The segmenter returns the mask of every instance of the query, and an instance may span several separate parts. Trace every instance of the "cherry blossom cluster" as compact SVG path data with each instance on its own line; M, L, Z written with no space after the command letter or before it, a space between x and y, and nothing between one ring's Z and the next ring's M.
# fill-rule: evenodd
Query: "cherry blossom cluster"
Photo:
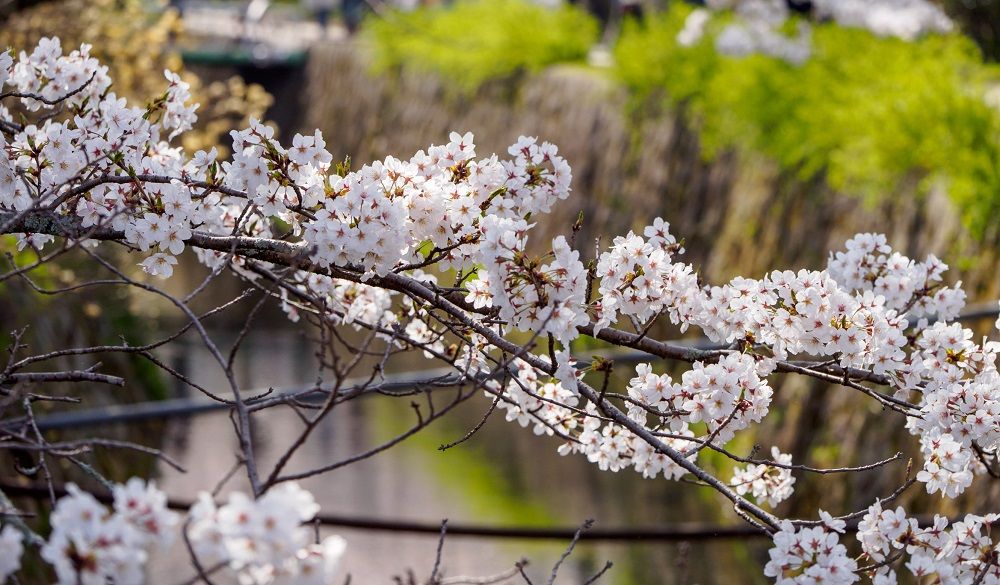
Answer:
M943 433L937 429L921 437L921 446L925 461L923 469L917 475L917 480L926 484L927 491L932 494L940 491L943 497L957 497L972 483L973 475L971 468L973 457L972 451L956 441L951 434Z
M217 507L208 494L201 494L189 514L188 538L203 563L225 563L234 570L242 583L261 585L268 584L323 585L330 583L346 545L341 537L331 536L318 543L312 543L313 529L302 525L313 518L319 509L311 495L292 483L278 485L256 501L235 491L224 506ZM113 486L113 506L110 510L74 484L68 485L68 495L58 500L50 518L52 533L41 549L41 557L53 566L60 585L142 584L146 582L145 568L150 552L165 548L174 540L180 515L167 509L166 496L151 483L133 477L126 483ZM0 531L0 583L19 569L24 547L24 533L7 522Z
M633 317L644 323L655 317L666 314L674 324L679 324L684 331L701 310L702 293L692 265L672 262L672 254L684 252L669 231L669 224L657 217L653 223L644 229L645 240L631 232L627 236L616 236L610 249L599 256L596 273L601 279L598 289L600 297L593 307L596 333L614 323L619 315Z
M321 179L316 199L325 200L313 221L304 226L304 239L316 247L312 257L322 265L342 265L360 262L368 271L382 275L402 262L416 263L424 259L420 254L428 244L437 249L454 249L479 238L484 213L497 218L522 217L531 213L548 212L553 202L568 195L570 177L568 167L551 144L537 145L533 139L524 139L510 148L514 160L501 162L495 157L476 162L473 135L452 133L449 144L419 152L407 162L390 157L342 177L332 176L327 187ZM273 193L274 185L253 183L245 187ZM310 182L303 183L292 177L306 196ZM315 200L305 197L304 206L312 208ZM456 252L454 260L459 263L468 257ZM257 152L250 152L250 159L261 160ZM328 161L330 156L322 150L322 159Z
M192 128L197 119L194 111L198 108L197 104L189 106L185 104L191 100L190 85L182 81L179 75L170 71L165 71L165 76L169 83L165 95L161 97L159 103L153 105L162 107L161 114L162 118L161 123L162 127L172 130L168 140Z
M790 36L782 30L790 16L785 0L743 0L735 2L733 9L736 15L735 21L725 26L715 40L716 50L723 54L737 57L741 57L757 53L766 55L795 64L804 63L811 55L811 29L805 21L796 22L796 35Z
M313 528L302 524L312 520L320 509L312 495L292 482L276 486L255 500L240 492L232 492L224 505L218 507L207 493L200 494L198 501L191 509L187 535L200 562L210 565L224 563L237 574L241 583L256 585L272 584L323 585L331 582L347 543L339 536L331 536L314 543Z
M943 496L955 497L971 484L973 474L986 471L980 456L996 454L1000 448L1000 397L997 389L1000 378L995 368L1000 345L989 341L980 346L971 341L972 331L955 324L938 323L921 331L907 376L907 384L901 394L908 390L919 392L920 416L907 419L907 429L919 436L925 464L917 479L926 483L929 493L941 492Z
M872 368L879 373L905 369L908 317L933 315L942 320L952 319L964 305L965 295L961 288L941 286L941 273L948 267L931 256L923 264L912 261L884 247L884 236L862 234L848 242L848 251L835 254L827 271L775 271L763 279L736 278L726 285L702 288L691 265L672 261L671 252L681 252L666 223L659 219L645 229L649 242L633 234L616 238L611 249L600 256L595 275L600 278L599 295L590 308L595 318L595 334L623 316L643 322L664 314L683 329L695 324L713 340L767 345L775 358L783 359L792 354L839 357L843 367ZM877 257L862 242L881 242Z
M111 85L108 69L90 56L91 45L84 45L64 57L59 38L42 38L30 55L21 52L16 62L8 51L0 57L0 85L10 85L16 92L33 95L22 98L23 106L32 112L51 106L51 102L64 101L68 107L78 107L88 100L97 100Z
M272 235L272 218L286 223L319 265L361 265L370 274L384 274L402 263L419 262L428 249L447 250L457 263L477 254L474 245L454 252L461 244L474 242L481 236L480 220L484 217L523 217L548 212L554 202L569 195L570 171L553 145L524 138L510 148L512 160L501 161L496 156L477 162L471 134L452 134L450 143L420 152L406 162L391 157L342 176L330 173L331 156L319 131L311 136L297 135L287 150L274 139L273 129L254 120L248 129L233 132L233 161L217 162L215 151L197 153L188 162L160 136L170 130L169 139L189 128L195 117L188 86L173 73L167 72L168 90L147 108L132 108L112 94L99 99L111 82L85 48L63 57L58 40L44 40L30 56L22 52L16 63L4 53L5 80L20 92L43 96L53 104L30 97L20 98L27 109L53 109L56 99L79 90L65 101L80 111L69 121L50 120L17 133L9 144L1 138L6 157L0 161L0 206L20 211L52 201L81 218L84 228L108 221L113 229L125 230L126 241L144 251L155 250L141 265L148 272L168 278L172 273L175 259L194 230L265 237ZM137 177L135 182L102 184L72 198L71 178L106 173ZM199 256L209 264L220 261L224 253L199 251ZM138 177L175 177L175 181L140 181ZM251 214L243 213L247 199L255 204Z
M841 26L867 29L877 35L885 37L896 37L904 40L911 41L928 34L941 34L949 32L953 29L953 24L938 4L924 0L813 0L817 16L834 19Z
M100 585L109 582L120 584L139 584L145 581L144 568L150 551L167 546L173 538L179 515L166 509L166 496L152 484L133 477L125 485L116 485L113 490L113 510L109 509L74 484L68 486L68 495L58 501L50 517L51 535L41 549L41 557L54 567L59 585L83 584L88 585Z
M255 212L263 218L277 218L291 225L318 266L362 266L368 274L383 275L399 266L433 260L443 268L459 267L481 258L491 259L490 253L481 253L475 245L488 230L487 220L516 217L548 212L555 201L569 196L569 167L556 153L555 146L524 137L510 149L513 159L501 162L496 156L476 162L473 135L452 133L448 145L429 148L404 161L390 157L342 176L328 174L331 159L318 132L312 137L296 136L288 152L273 139L273 130L256 122L248 130L234 134L234 162L221 165L227 187L254 194ZM217 227L234 229L240 202L229 202L235 209ZM254 235L269 235L267 222L257 222Z
M0 207L19 211L54 203L63 211L74 210L85 228L108 220L114 229L125 229L127 240L144 250L155 248L176 254L183 250L183 240L191 236L187 225L195 211L189 192L178 184L166 184L147 189L124 185L99 185L80 197L67 197L72 191L70 183L85 171L97 173L151 174L180 173L180 153L160 140L161 131L171 131L171 137L191 127L196 106L184 104L190 96L189 86L170 71L165 73L170 85L163 95L145 108L128 107L125 100L106 92L111 84L105 67L89 56L88 45L63 57L59 39L43 39L30 55L23 52L10 66L7 84L13 85L23 107L30 111L69 107L76 113L70 120L58 121L58 117L49 117L40 125L27 125L8 142L0 135L0 146L6 154L0 161ZM51 239L33 235L30 244L39 247ZM169 275L170 266L160 263L160 270ZM22 246L29 242L22 236Z
M738 469L734 472L732 483L735 487L737 492L742 495L749 493L758 501L765 501L772 507L791 496L794 490L793 486L796 480L792 475L790 467L792 460L791 454L781 453L776 446L771 448L771 461L786 467L780 467L768 464L750 464L745 468Z
M545 264L543 259L530 257L525 250L527 225L524 221L487 217L482 223L481 258L485 267L471 284L467 301L480 307L498 307L500 317L521 331L545 331L566 345L579 335L577 328L590 322L586 309L587 272L579 258L579 252L570 248L564 237L560 236L552 241L552 260Z
M300 281L298 288L327 301L331 310L338 314L342 323L353 325L356 329L365 326L387 325L398 321L398 315L393 311L393 296L386 290L314 273L306 274ZM283 307L287 315L294 321L298 320L298 310L289 300L287 291L283 290L281 295L284 300Z
M907 342L903 332L907 324L906 320L884 306L884 299L872 293L854 294L842 288L825 272L800 270L797 274L790 271L776 271L761 280L738 277L725 286L711 288L702 317L703 329L710 338L717 341L734 342L743 340L767 345L779 360L793 354L808 354L816 356L840 356L840 365L861 368L891 369L902 362L904 355L901 349Z
M902 507L885 511L877 501L867 512L860 523L857 535L866 559L871 561L876 568L868 571L876 585L894 585L897 581L897 567L901 565L917 580L952 585L971 583L997 585L1000 581L1000 568L996 561L1000 543L991 539L991 525L995 525L1000 518L996 513L984 516L966 515L962 520L950 524L947 518L937 515L930 526L921 528L915 518L908 517Z
M804 528L797 528L788 520L781 522L780 530L773 534L774 546L769 552L770 559L764 568L764 575L775 578L775 583L779 585L800 585L822 583L832 585L848 585L856 582L861 578L854 572L858 569L857 562L849 556L846 546L840 542L837 526L824 525Z
M21 568L21 557L24 551L24 535L20 530L11 524L7 523L0 528L0 583L6 582L7 578Z
M733 437L737 431L746 428L753 422L759 422L767 414L773 391L762 376L770 373L770 362L757 360L748 354L733 353L723 356L715 363L694 363L692 369L683 373L681 383L666 388L662 383L663 375L651 385L647 382L641 382L637 393L641 404L650 399L650 405L667 414L665 418L691 423L704 422L711 437L722 445ZM637 369L638 378L642 378L649 365L640 365Z
M721 449L739 432L766 418L773 393L767 376L792 371L838 380L906 416L906 426L919 440L924 460L917 477L929 492L955 498L1000 450L1000 377L995 366L1000 343L973 341L973 332L952 321L965 304L964 291L944 284L945 265L932 255L918 262L891 250L884 236L860 233L830 257L826 270L773 271L761 278L736 278L719 286L702 285L694 267L677 259L684 251L664 220L614 239L588 268L566 237L557 236L539 250L527 241L537 218L570 193L571 170L553 145L522 136L508 151L509 159L477 158L473 135L452 133L446 145L430 147L406 160L390 157L352 171L333 161L320 132L295 136L287 148L258 120L233 134L232 160L218 161L215 149L189 155L169 143L196 118L186 84L168 71L166 90L145 108L131 107L112 93L106 72L83 48L64 56L58 40L46 39L30 54L0 54L0 94L17 100L21 110L41 112L36 124L21 125L14 113L0 109L0 213L13 222L28 212L49 213L60 221L126 244L143 258L140 265L150 275L168 279L186 248L211 269L230 267L248 279L281 278L281 304L293 320L308 303L341 324L372 329L397 347L414 347L470 376L485 376L484 388L511 421L563 440L560 453L580 453L602 469L678 479L694 470L701 449ZM199 558L226 565L246 583L325 582L344 546L337 538L313 545L301 524L317 514L314 500L293 484L281 484L256 500L236 493L221 507L204 496L192 512L189 535ZM164 503L153 487L131 482L117 490L113 515L76 488L55 510L67 527L57 526L43 553L61 575L80 570L78 555L88 555L88 582L103 582L110 574L130 583L144 562L145 547L164 534L174 516L117 507L117 497L159 511ZM632 336L635 345L666 320L681 329L696 328L719 346L699 355L679 377L654 373L652 363L640 364L623 393L611 386L610 367L597 357L586 370L576 366L573 343L579 337ZM837 523L798 529L760 516L777 531L768 574L783 582L854 582L856 566L839 542ZM751 462L719 489L774 506L792 494L791 457L774 449L772 462ZM780 26L770 2L739 2L741 17ZM56 232L20 234L20 246L43 247ZM597 398L583 379L602 374L605 384ZM246 245L245 253L208 246L206 240ZM5 525L3 546L18 546ZM891 394L876 392L868 383L889 387ZM155 535L141 514L153 515ZM690 37L706 23L693 21Z
M628 389L632 402L626 405L632 417L653 429L667 428L676 433L692 433L689 425L706 422L706 435L719 444L767 414L772 390L762 379L791 354L830 357L842 367L864 369L886 376L900 400L915 392L919 398L908 424L924 445L925 469L918 477L930 491L955 496L971 483L972 473L982 471L973 449L996 453L998 426L994 343L981 348L970 342L971 331L947 322L963 308L966 294L958 287L943 286L942 275L948 267L932 256L919 263L891 250L881 235L859 234L831 257L827 271L776 271L761 280L738 278L723 286L700 287L692 266L673 261L672 254L681 252L667 225L659 219L643 231L649 241L633 234L616 238L610 250L601 254L594 273L599 295L591 304L581 304L579 295L565 295L574 316L587 311L595 318L594 335L626 316L640 327L662 314L683 327L695 324L713 340L737 345L753 353L725 352L715 364L696 363L676 385L668 376L653 375L648 365L640 366ZM615 470L630 466L636 450L634 435L617 426L587 424L585 411L570 429L586 434L586 442L572 444L563 451L581 451L601 466ZM516 304L532 289L529 276L516 281L521 287L493 287L487 270L469 284L466 300L476 308L488 308L505 301L508 310L500 316L517 324ZM509 266L508 279L524 261L526 222L496 220L508 227L501 239L487 229L483 245ZM510 418L526 425L544 399L525 400L521 398L504 404ZM776 503L789 495L790 482L761 482L753 486L755 498ZM576 376L569 367L558 378L559 395L574 387ZM540 433L547 423L564 428L571 417L562 412L553 420L536 417ZM536 319L521 329L544 331L547 324ZM559 329L562 343L578 334L571 328ZM566 256L565 240L556 239L554 254ZM534 379L520 384L536 393L540 385ZM961 452L941 451L941 445L957 445ZM583 276L580 267L563 272ZM942 439L942 434L955 433L957 440ZM656 423L650 423L647 414L656 413ZM649 474L642 464L636 470Z
M619 424L601 421L598 410L593 403L587 403L584 408L577 408L580 401L574 382L582 378L583 372L566 352L557 352L556 359L562 365L555 379L543 374L522 359L515 359L511 368L513 376L506 384L493 380L487 383L487 395L497 400L498 407L504 410L508 421L515 421L523 427L532 426L534 433L540 435L555 435L565 440L558 450L561 455L580 453L603 470L618 471L630 467L647 478L653 478L662 473L666 478L675 479L688 473L683 467ZM671 420L668 424L672 434L663 441L680 452L695 447L694 436L686 424ZM462 358L455 364L473 373L487 372L486 361L481 357L486 344L479 344L474 348L468 345ZM630 407L630 415L636 419L644 419L649 409ZM696 453L692 452L687 459L694 460Z
M949 266L931 254L922 262L918 262L892 250L883 234L857 234L845 243L846 250L832 254L826 270L836 282L850 290L871 291L884 299L886 307L916 318L933 315L944 322L956 318L965 305L966 296L960 282L950 287L944 285L942 276Z
M917 319L918 336L903 360L880 359L874 370L891 373L898 397L906 397L914 391L919 395L919 416L908 418L907 427L920 437L926 464L917 479L927 484L928 491L954 497L971 484L973 472L983 471L974 449L996 454L1000 441L1000 401L997 390L996 360L1000 347L996 342L973 343L971 330L947 321L957 316L965 303L965 294L959 285L948 287L942 285L942 274L948 267L932 255L923 262L916 262L890 250L883 235L861 233L847 243L847 250L831 257L828 270L841 284L855 290L870 291L885 299L887 307ZM936 316L937 321L928 327L927 316Z
M667 431L664 441L693 461L697 454L698 439L724 443L738 431L763 418L773 392L758 372L758 362L749 355L735 353L723 357L715 364L696 363L693 369L683 374L682 383L673 384L669 376L653 374L650 364L637 365L637 376L628 383L628 415L651 429ZM523 427L533 423L536 434L556 434L568 440L560 449L561 454L580 452L602 469L617 471L630 467L647 477L655 477L660 473L674 479L687 473L683 467L657 451L643 439L619 424L601 421L595 404L588 403L585 409L577 409L578 396L573 390L578 373L569 374L568 380L541 382L539 373L522 361L517 364L517 377L502 390L510 399L502 404L509 420L517 420ZM783 481L774 485L776 491L770 497L785 498L792 482ZM690 426L703 422L705 437L696 437Z
M787 31L791 15L786 0L708 0L706 9L697 9L690 13L676 39L680 46L692 46L702 39L711 20L713 11L731 12L734 16L715 37L715 47L722 54L740 57L752 54L763 54L795 64L804 63L811 55L811 28L805 20L797 20L795 35L789 35ZM816 0L812 3L814 15L820 19L831 20L844 27L863 28L881 37L896 37L910 42L928 34L942 34L952 31L953 24L940 7L928 0Z
M611 422L601 422L598 409L589 402L579 424L580 433L560 447L560 454L580 453L603 470L618 471L630 468L648 478L654 478L661 474L666 478L673 480L683 476L689 472L675 460L653 447L649 442L621 425ZM663 437L663 443L683 455L686 460L692 461L696 458L694 433L685 426Z
M949 321L964 307L965 293L958 286L944 287L941 276L948 267L932 256L919 263L889 249L882 235L860 234L848 242L845 250L832 255L826 272L774 272L763 280L735 279L726 286L709 288L705 298L686 302L701 309L689 318L713 340L729 342L741 341L765 346L777 360L796 354L836 357L843 367L863 368L887 376L901 398L917 393L919 412L907 420L908 429L922 437L927 474L921 474L921 480L935 478L928 488L934 494L944 483L951 486L948 494L957 494L971 483L971 471L983 471L973 449L995 454L1000 444L1000 398L997 391L996 357L1000 347L994 342L972 343L972 331ZM943 458L934 452L942 434L952 434L955 441L945 439L945 445L961 444L961 451ZM911 320L916 320L916 335L912 335ZM929 316L938 320L928 327Z
M827 271L774 272L760 280L737 278L722 287L699 287L691 266L673 261L670 254L679 250L665 224L659 219L645 230L649 243L634 234L616 239L611 249L600 256L594 276L599 279L599 297L587 306L595 319L594 334L628 316L640 329L646 320L667 314L675 324L699 326L711 339L740 346L751 353L724 352L715 364L697 363L675 384L668 375L655 375L648 364L640 365L628 388L630 416L654 430L668 429L676 442L698 422L708 423L704 432L713 441L724 445L737 431L765 417L772 392L762 377L772 373L778 361L797 354L832 358L844 368L866 369L886 377L900 401L915 393L920 400L910 408L907 427L921 438L925 467L917 476L930 492L955 497L971 484L973 474L984 470L974 449L996 454L1000 424L995 361L998 344L990 342L981 347L971 342L971 331L947 322L963 308L966 294L958 287L943 286L942 276L947 266L932 256L919 263L890 250L883 235L859 234L831 257ZM562 452L580 451L604 468L616 470L631 466L637 450L635 436L619 426L594 424L583 411L570 429L580 434ZM793 482L788 470L773 466L761 481L744 485L740 490L772 505L788 497ZM469 303L490 307L501 292L476 281L469 285ZM509 418L527 424L538 404L522 409L516 401L507 404ZM560 393L574 387L577 375L570 367L558 375ZM508 238L520 238L526 226L508 231ZM557 423L565 429L568 413L560 413ZM744 471L734 483L751 479ZM635 469L648 475L648 470L640 463Z
M41 100L54 101L65 95L67 104L79 107L86 99L95 101L111 84L106 68L89 56L90 46L86 45L64 57L58 39L43 39L30 55L22 52L16 62L9 52L0 53L0 95L7 91L24 96L19 101L28 112L50 107ZM80 131L60 123L50 122L40 128L33 125L26 127L9 145L5 135L0 135L0 148L4 149L6 156L0 159L0 206L21 211L32 207L36 202L32 196L32 191L50 188L67 180L84 165L86 154L79 147ZM10 119L13 115L0 103L0 118ZM37 238L37 243L44 243L52 238Z
M506 420L515 421L524 428L531 425L535 434L542 435L552 435L557 433L564 438L575 431L580 422L576 413L572 409L579 403L577 394L565 388L557 381L551 380L543 382L537 371L523 360L515 360L512 368L514 377L505 387L495 381L490 386L490 394L500 394L501 398L497 405L506 411Z

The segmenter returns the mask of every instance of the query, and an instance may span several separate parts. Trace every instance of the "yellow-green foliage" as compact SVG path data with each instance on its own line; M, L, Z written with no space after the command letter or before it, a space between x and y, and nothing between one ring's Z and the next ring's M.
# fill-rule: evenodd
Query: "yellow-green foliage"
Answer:
M716 21L701 41L690 48L677 45L675 38L691 8L677 4L670 10L643 23L629 22L616 50L619 77L640 99L660 93L672 104L683 104L699 127L707 156L723 148L738 146L762 152L805 179L822 173L833 188L852 194L873 197L891 195L906 178L918 179L921 193L937 184L944 186L963 212L971 231L981 235L1000 205L1000 109L986 98L990 88L1000 85L1000 68L984 63L978 48L963 35L930 36L913 43L875 36L866 31L827 24L814 25L812 57L801 67L761 55L742 58L727 57L714 51L714 36L725 23Z
M385 18L369 20L365 26L365 36L373 41L377 67L382 70L398 67L437 74L452 86L464 92L472 92L487 80L506 77L523 72L534 72L555 63L583 60L598 36L598 26L595 20L584 11L572 6L549 9L524 0L470 0L451 7L426 8L407 13L393 13Z

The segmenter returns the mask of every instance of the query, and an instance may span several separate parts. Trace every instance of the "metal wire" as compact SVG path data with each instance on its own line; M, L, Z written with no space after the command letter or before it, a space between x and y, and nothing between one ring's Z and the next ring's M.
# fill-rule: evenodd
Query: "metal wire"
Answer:
M663 526L593 529L585 531L579 536L580 540L611 542L633 542L637 541L664 542L732 540L772 538L766 532L748 525L730 526L686 522ZM548 527L483 525L455 523L449 521L447 531L448 537L461 537L522 540L550 540L567 541L573 538L580 527ZM319 513L314 520L322 526L380 532L407 533L438 538L441 533L441 523L382 519L374 517ZM0 491L10 497L19 497L43 500L49 497L48 487L40 485L21 485L0 483ZM168 508L186 512L195 503L172 498L167 501ZM110 504L114 501L110 494L98 493L93 496L104 504ZM934 519L929 517L917 517L918 524L922 527L934 526ZM852 534L858 530L858 521L847 522L845 531ZM64 488L56 487L54 491L58 498L67 494Z
M41 431L88 427L106 424L120 423L127 424L153 420L185 417L229 409L231 405L199 396L191 398L181 398L122 405L114 405L55 413L38 418L36 422ZM452 368L435 369L386 376L377 386L381 393L405 393L427 385L429 381L452 375L456 383L461 381ZM246 395L255 396L270 393L270 398L297 395L297 400L305 403L322 401L330 387L303 386L280 389L262 389L250 391ZM997 302L974 304L954 320L959 321L974 321L1000 316L1000 307ZM596 354L619 363L636 363L650 359L651 355L640 351ZM718 346L709 340L703 339L671 340L671 344L706 349ZM24 423L21 417L0 421L0 428L12 428ZM345 391L361 389L364 380L358 379L345 384ZM310 388L317 391L301 396Z

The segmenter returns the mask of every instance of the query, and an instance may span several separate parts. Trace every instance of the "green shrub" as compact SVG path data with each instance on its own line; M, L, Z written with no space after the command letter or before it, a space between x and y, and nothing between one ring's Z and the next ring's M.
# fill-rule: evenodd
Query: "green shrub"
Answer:
M674 41L691 9L676 2L671 10L642 22L629 22L616 49L619 77L640 100L660 93L673 105L683 104L700 130L707 157L732 146L761 151L804 179L823 174L834 189L861 196L878 197L893 193L908 177L918 180L918 194L942 183L961 210L972 233L981 235L1000 205L1000 111L985 100L986 91L1000 80L1000 67L984 63L977 46L960 34L930 36L914 43L877 37L866 31L822 23L813 27L813 56L801 67L761 55L737 58L717 54L713 38L725 23L721 18L712 23L699 43L687 48Z
M508 77L524 72L536 72L554 63L579 61L584 59L598 36L598 23L584 11L572 6L549 9L524 0L472 0L449 7L425 8L406 13L396 12L384 18L370 19L365 23L364 32L375 50L376 68L380 70L402 67L415 71L432 72L440 76L452 87L466 93L472 92L488 80Z

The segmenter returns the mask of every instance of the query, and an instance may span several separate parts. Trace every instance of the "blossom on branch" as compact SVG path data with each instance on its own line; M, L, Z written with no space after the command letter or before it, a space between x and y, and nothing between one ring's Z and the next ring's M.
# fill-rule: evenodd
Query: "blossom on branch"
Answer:
M930 493L955 498L979 476L997 472L1000 437L1000 346L954 321L966 300L960 284L945 286L946 265L932 255L919 262L892 250L884 236L860 233L831 255L825 270L775 270L759 278L737 277L720 285L704 284L666 221L658 217L641 231L616 237L587 265L566 236L528 243L540 217L570 195L571 169L552 144L521 136L506 154L478 158L473 135L451 132L445 145L430 146L407 159L389 157L354 170L333 162L321 133L295 136L288 147L275 138L274 129L256 120L232 134L233 157L219 162L216 150L189 154L170 144L190 126L196 114L185 83L168 71L164 94L144 108L130 106L111 91L111 79L85 46L65 56L57 39L44 39L31 54L0 55L0 97L35 116L26 121L0 108L0 233L18 234L18 246L56 254L81 246L119 245L140 257L143 271L169 280L181 254L188 250L216 274L226 269L279 302L291 320L305 317L331 329L346 326L369 331L385 358L414 349L448 367L459 390L455 404L484 391L508 420L561 440L560 454L579 453L601 469L703 483L730 501L737 513L775 538L765 573L781 583L854 583L864 571L886 583L895 577L891 567L859 568L839 540L845 521L821 511L819 522L782 520L759 505L775 505L792 495L793 472L869 471L898 458L856 468L824 470L796 464L775 448L770 461L734 454L729 442L770 414L773 375L802 375L839 385L904 420L924 458L915 479ZM247 583L328 582L345 545L335 537L316 543L302 525L318 513L314 499L276 469L267 481L257 471L249 423L267 397L254 398L253 412L233 381L242 460L255 496L234 493L220 506L205 494L191 511L185 533L197 558L225 566ZM154 486L135 480L115 488L113 512L74 485L52 513L53 531L41 550L63 583L139 583L149 548L168 539L178 521ZM869 559L879 564L906 548L910 572L966 582L969 575L995 583L995 547L987 533L994 516L968 517L948 531L918 531L902 510L884 513L878 504L867 512L859 538ZM582 336L650 354L624 388L615 388L613 355L583 355ZM701 349L656 340L657 324L703 332L715 345ZM747 465L722 482L703 450ZM654 373L655 357L690 365L681 373ZM432 405L430 420L417 408L418 430L443 412ZM18 551L7 524L0 545ZM339 385L318 417L337 404ZM369 375L369 384L382 378L381 362ZM127 273L103 263L124 282ZM307 436L318 420L305 419Z

